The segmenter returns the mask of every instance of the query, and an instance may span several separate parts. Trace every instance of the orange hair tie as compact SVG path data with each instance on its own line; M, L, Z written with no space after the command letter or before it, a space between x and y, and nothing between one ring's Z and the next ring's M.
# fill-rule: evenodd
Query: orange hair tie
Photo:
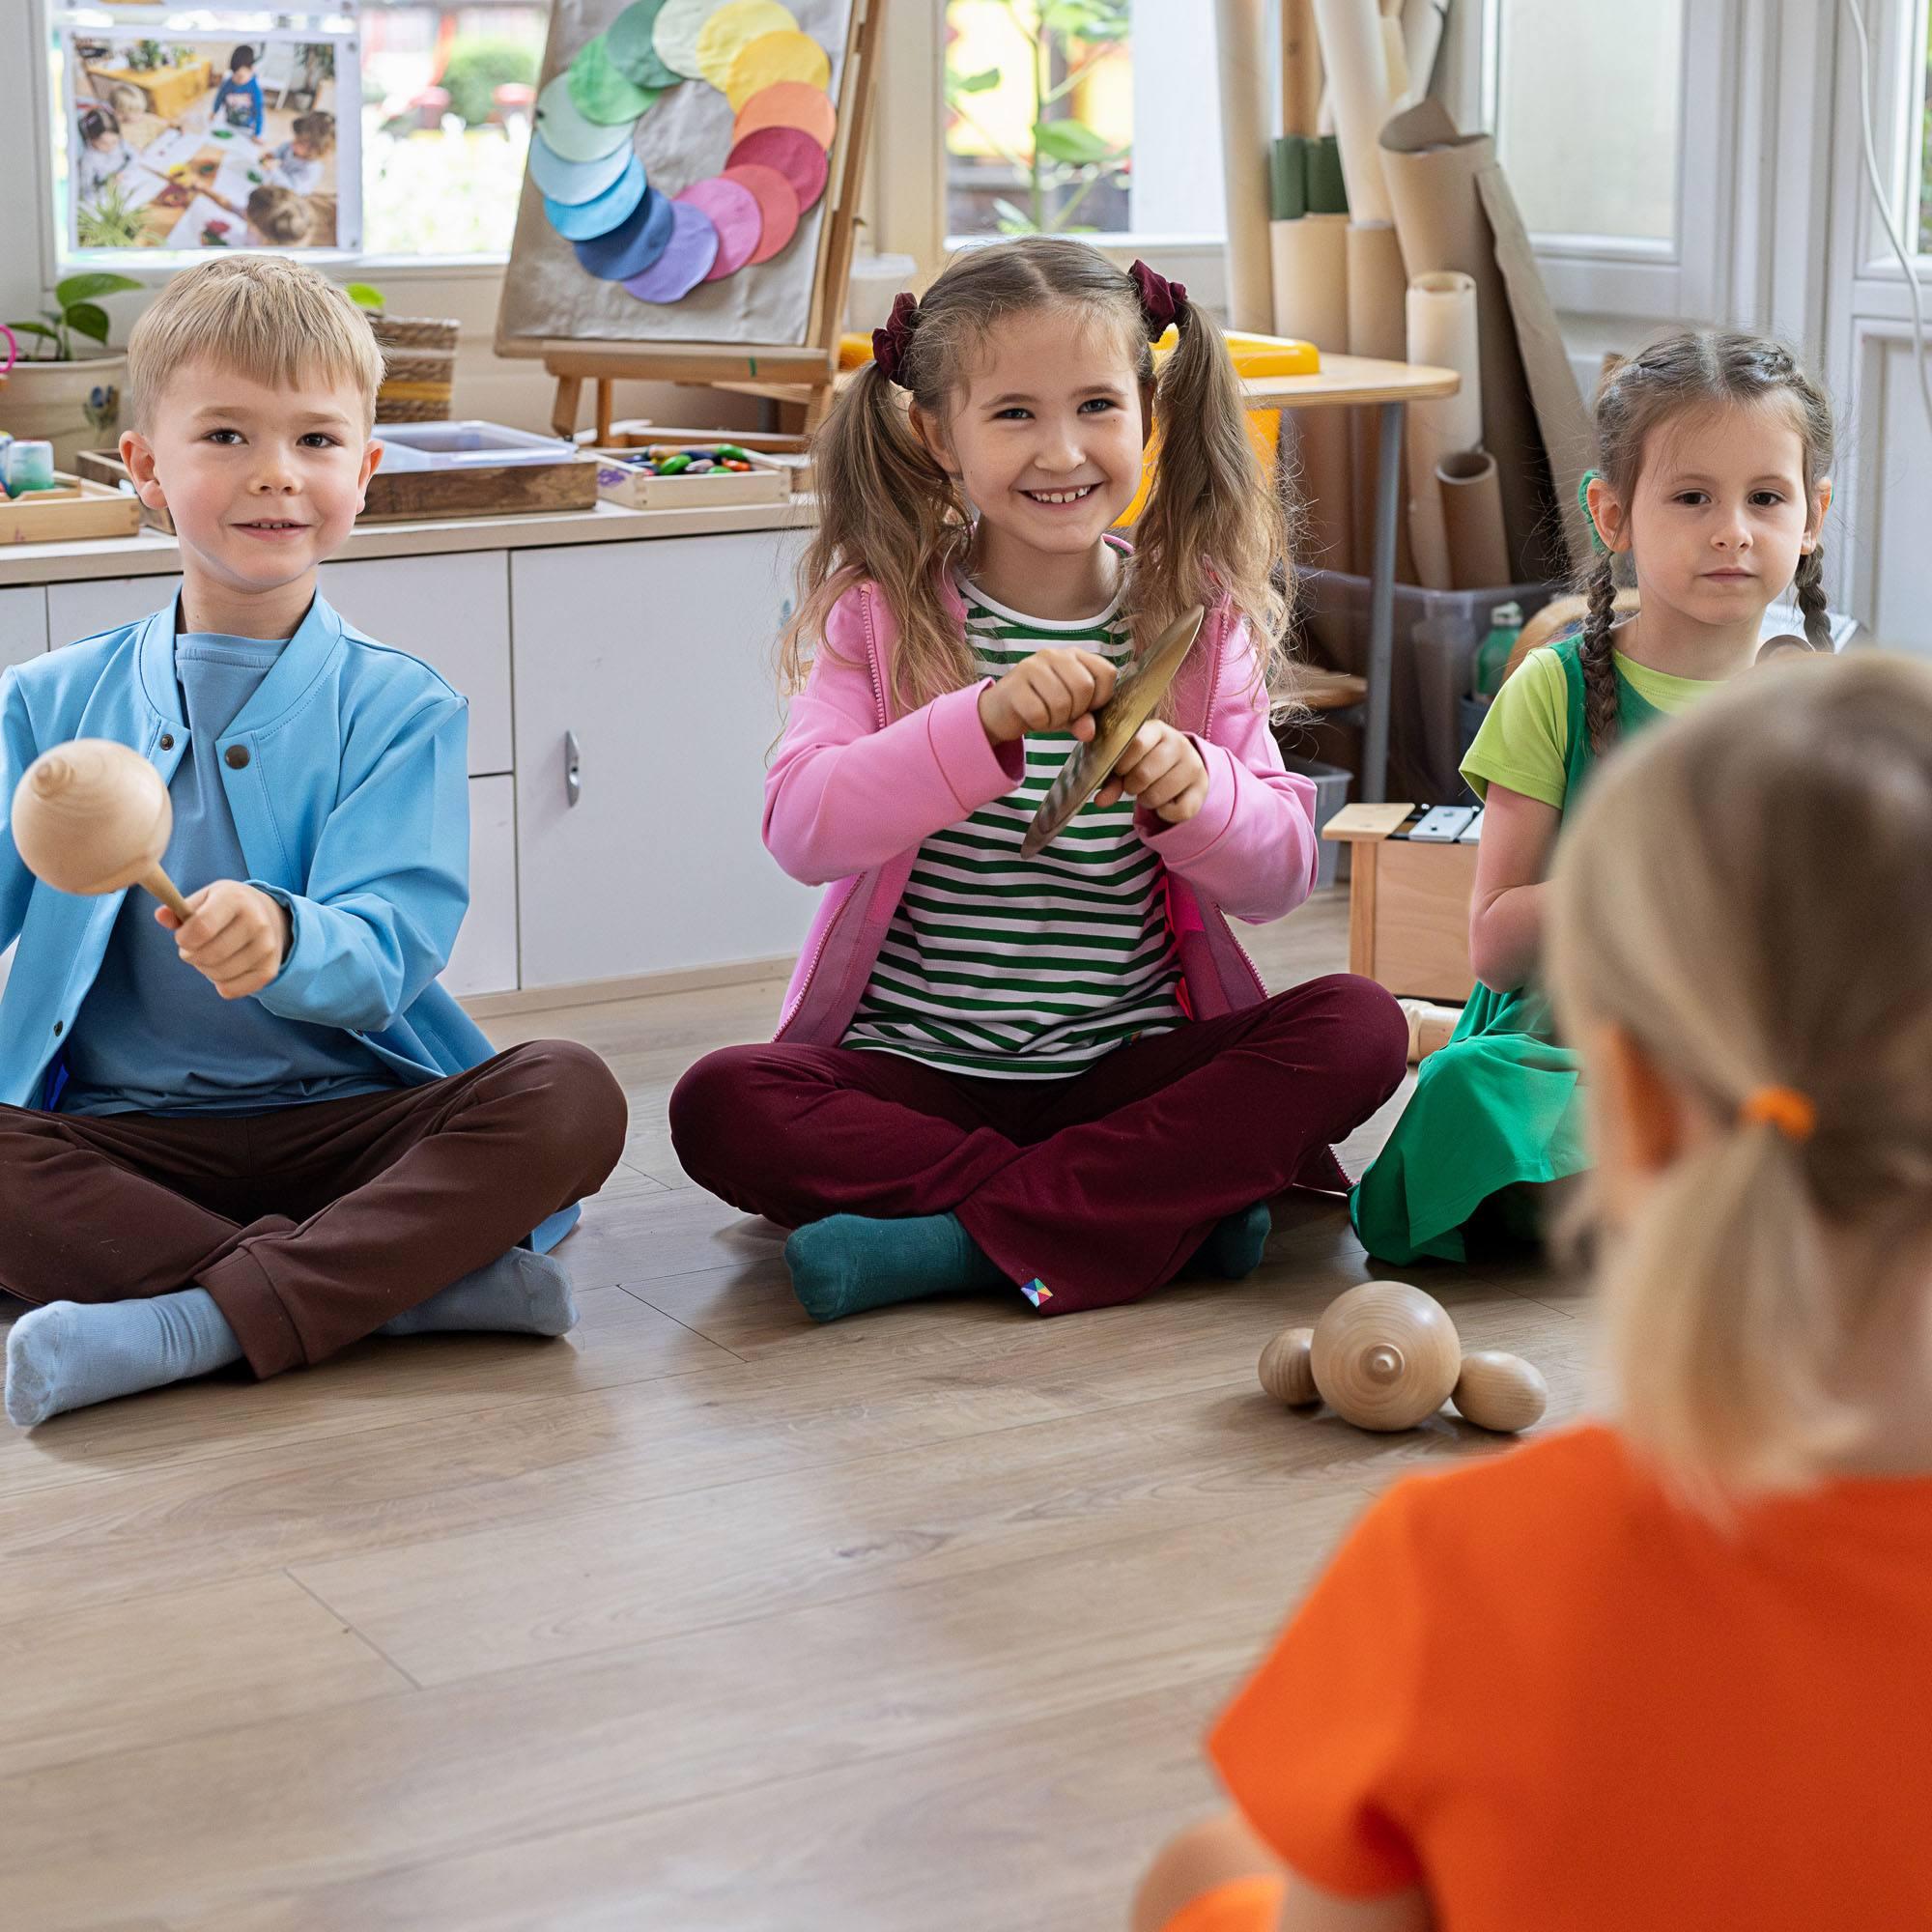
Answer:
M1816 1107L1810 1099L1795 1089L1774 1085L1761 1088L1745 1099L1739 1111L1739 1120L1747 1124L1770 1124L1794 1142L1802 1143L1809 1139L1815 1130L1817 1120Z

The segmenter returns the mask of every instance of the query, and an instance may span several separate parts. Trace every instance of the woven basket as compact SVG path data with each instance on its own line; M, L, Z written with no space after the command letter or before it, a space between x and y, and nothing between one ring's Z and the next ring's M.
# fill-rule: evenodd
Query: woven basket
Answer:
M454 321L372 315L371 327L385 357L384 377L377 394L377 422L443 421L451 418L454 365L458 348L459 325Z

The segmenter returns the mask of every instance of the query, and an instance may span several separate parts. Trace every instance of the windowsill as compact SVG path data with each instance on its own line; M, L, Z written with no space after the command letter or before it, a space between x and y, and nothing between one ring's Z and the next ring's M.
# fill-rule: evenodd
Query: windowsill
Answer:
M1171 251L1220 251L1226 247L1226 237L1217 235L1194 235L1117 233L1085 235L1069 238L1084 241L1108 253L1144 253L1149 250ZM996 234L948 235L943 243L948 253L1013 239Z

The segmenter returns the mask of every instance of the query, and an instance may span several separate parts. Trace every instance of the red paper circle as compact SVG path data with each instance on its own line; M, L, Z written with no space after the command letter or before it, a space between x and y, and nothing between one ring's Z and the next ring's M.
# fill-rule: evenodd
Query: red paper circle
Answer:
M823 193L828 176L827 154L810 135L793 128L770 127L754 130L734 145L727 156L725 173L740 165L758 165L772 168L785 177L795 190L801 213L812 207Z
M720 177L702 179L678 194L674 201L695 207L710 218L719 235L718 256L703 279L716 281L735 272L749 261L762 239L763 219L760 204L746 185Z
M728 167L719 179L738 183L749 190L758 203L762 224L760 241L747 260L753 266L774 258L795 235L800 216L799 199L789 180L772 167L754 164Z

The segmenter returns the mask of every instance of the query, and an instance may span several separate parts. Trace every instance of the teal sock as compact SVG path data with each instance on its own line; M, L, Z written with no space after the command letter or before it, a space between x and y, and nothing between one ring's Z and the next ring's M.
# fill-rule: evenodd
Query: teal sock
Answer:
M35 1309L15 1321L8 1336L5 1406L8 1418L20 1428L32 1428L54 1414L212 1373L242 1358L242 1348L208 1292L195 1288L147 1299L87 1304L60 1301Z
M1204 1266L1231 1281L1243 1279L1260 1265L1271 1229L1271 1217L1268 1206L1264 1201L1222 1218L1193 1255L1191 1264Z
M554 1337L573 1328L578 1319L568 1272L554 1259L516 1247L384 1324L377 1332L391 1337L451 1331L529 1333Z
M825 1322L866 1310L949 1293L1008 1287L1010 1279L980 1248L954 1214L891 1219L838 1214L801 1227L787 1240L784 1253L796 1296L814 1319Z

